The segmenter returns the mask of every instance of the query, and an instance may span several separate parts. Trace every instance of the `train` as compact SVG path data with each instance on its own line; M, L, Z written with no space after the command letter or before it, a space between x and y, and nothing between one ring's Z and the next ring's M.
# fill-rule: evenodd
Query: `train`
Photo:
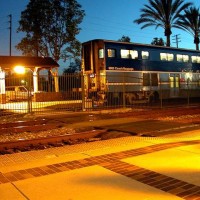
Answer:
M108 40L100 39L95 39L82 43L82 57L81 68L84 79L83 85L85 98L103 102L114 101L114 99L119 102L123 101L128 104L133 104L136 102L150 102L157 101L160 99L185 98L189 95L192 97L200 97L200 51L188 49L152 45Z

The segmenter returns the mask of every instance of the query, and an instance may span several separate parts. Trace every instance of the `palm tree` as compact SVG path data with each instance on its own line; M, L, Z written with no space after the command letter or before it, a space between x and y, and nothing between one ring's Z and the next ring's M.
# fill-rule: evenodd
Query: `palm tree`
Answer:
M199 8L191 7L190 8L185 10L183 15L179 15L179 21L178 19L176 27L186 31L190 33L194 36L194 44L196 44L196 50L199 50L200 36L200 12Z
M163 46L165 45L165 43L163 39L161 38L156 37L154 38L153 39L151 43L152 45Z
M121 38L117 41L124 42L131 42L131 41L130 37L123 35L122 38Z
M166 45L170 47L170 36L172 33L171 28L175 27L176 23L177 20L182 11L183 11L193 4L191 3L183 3L186 1L182 0L148 0L149 4L150 5L145 4L143 9L141 9L141 14L139 19L134 20L135 23L144 25L140 28L142 29L150 26L154 26L157 28L159 27L164 28L164 34L166 37Z

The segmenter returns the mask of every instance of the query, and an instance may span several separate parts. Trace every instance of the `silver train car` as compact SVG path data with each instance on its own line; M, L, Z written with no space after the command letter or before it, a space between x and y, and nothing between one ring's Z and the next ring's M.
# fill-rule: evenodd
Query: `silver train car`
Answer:
M200 97L200 51L185 49L167 47L151 45L114 41L97 39L86 42L82 44L82 71L84 78L84 89L86 98L94 98L100 101L104 101L116 99L126 101L126 103L131 104L137 101L156 101L160 99L181 98L187 97L189 92L191 97Z

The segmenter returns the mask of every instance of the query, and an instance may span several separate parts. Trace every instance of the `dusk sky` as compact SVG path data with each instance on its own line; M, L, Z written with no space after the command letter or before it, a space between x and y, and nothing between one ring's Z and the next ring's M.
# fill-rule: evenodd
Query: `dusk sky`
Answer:
M81 25L82 30L78 36L78 39L83 42L93 39L103 39L116 40L120 39L123 35L131 37L131 42L150 44L154 37L162 37L165 41L164 33L163 29L160 28L156 30L152 27L141 30L139 26L132 21L140 17L140 10L147 1L148 0L82 0L78 0L82 7L85 11L86 15ZM15 45L19 43L23 35L15 32L18 26L18 22L20 18L21 11L25 10L27 3L28 5L29 0L0 0L0 55L9 55L9 31L8 29L9 25L8 21L9 21L8 15L12 14L13 21L12 42L12 55L21 55L21 53L15 49ZM188 48L195 49L195 45L193 43L193 37L188 33L182 31L178 29L172 29L171 46L176 46L172 39L174 35L179 34L180 40L179 47L184 48ZM189 2L193 2L196 7L200 7L200 0L192 0Z

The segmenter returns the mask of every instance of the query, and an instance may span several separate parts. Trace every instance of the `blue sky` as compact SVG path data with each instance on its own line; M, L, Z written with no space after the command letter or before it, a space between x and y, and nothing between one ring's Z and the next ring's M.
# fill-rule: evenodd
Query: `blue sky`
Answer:
M82 6L85 11L86 15L81 26L82 30L78 36L78 39L83 42L93 39L105 39L116 40L120 39L124 35L130 37L132 42L150 44L154 37L161 37L165 40L164 34L162 29L155 30L155 27L148 28L141 30L139 25L133 23L133 20L137 19L140 15L140 10L147 1L148 0L81 0L77 0ZM9 55L9 31L8 29L9 25L8 21L9 21L8 15L12 14L13 21L12 44L12 55L20 55L21 53L17 51L14 47L17 43L19 43L22 37L22 34L16 33L16 28L17 29L21 11L25 10L27 3L28 5L29 0L0 0L0 55ZM179 47L184 48L188 48L195 49L195 45L193 43L193 38L190 34L177 29L172 29L172 36L179 34L180 40ZM190 0L190 2L193 2L195 6L200 7L200 0ZM171 46L177 46L173 41L171 36Z

